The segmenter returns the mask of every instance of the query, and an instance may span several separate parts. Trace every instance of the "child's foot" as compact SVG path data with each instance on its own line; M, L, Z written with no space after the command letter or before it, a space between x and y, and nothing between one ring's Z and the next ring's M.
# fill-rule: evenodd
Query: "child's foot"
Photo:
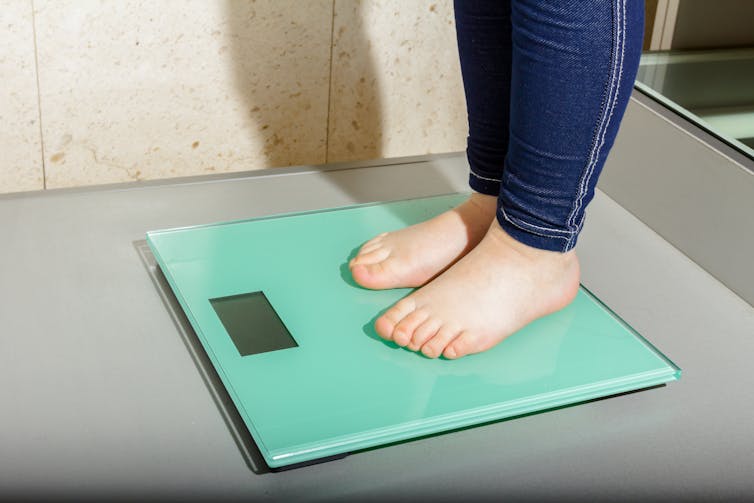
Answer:
M565 307L575 298L579 285L579 264L574 250L565 253L553 252L529 247L511 238L495 220L480 244L444 273L429 284L401 300L376 320L375 329L381 337L433 358L443 355L449 359L487 350L535 319Z
M495 217L497 202L497 197L474 193L462 204L427 221L393 232L381 234L364 244L357 255L349 264L354 280L362 286L373 289L380 289L421 286L445 270L473 248L481 241Z

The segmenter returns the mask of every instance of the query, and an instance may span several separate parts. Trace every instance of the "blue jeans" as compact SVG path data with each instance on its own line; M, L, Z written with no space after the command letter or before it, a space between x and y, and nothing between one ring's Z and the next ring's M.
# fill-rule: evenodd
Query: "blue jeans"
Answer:
M642 0L455 0L455 10L458 45L467 105L469 128L467 154L470 167L469 185L477 192L498 197L497 220L506 232L519 241L536 248L564 252L573 248L584 222L585 208L593 197L597 180L616 135L633 86L642 46L644 7Z

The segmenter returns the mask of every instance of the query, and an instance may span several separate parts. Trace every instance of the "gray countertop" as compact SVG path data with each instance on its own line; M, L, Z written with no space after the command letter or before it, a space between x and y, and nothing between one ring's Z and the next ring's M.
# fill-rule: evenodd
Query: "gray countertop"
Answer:
M624 500L663 498L754 498L754 376L750 362L754 355L754 309L599 190L591 207L578 249L583 269L582 283L682 368L683 379L668 386L357 453L340 460L279 473L266 472L236 422L183 321L163 294L143 245L145 231L374 201L394 200L466 190L466 160L460 154L371 163L288 169L81 190L63 190L0 197L0 383L0 497L102 496L268 500L363 500L524 498L533 499L594 498Z

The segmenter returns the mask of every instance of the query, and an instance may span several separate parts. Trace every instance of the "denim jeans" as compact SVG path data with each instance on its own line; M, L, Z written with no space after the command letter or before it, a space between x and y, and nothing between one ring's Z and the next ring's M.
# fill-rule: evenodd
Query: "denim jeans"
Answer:
M469 128L467 154L470 167L469 184L474 191L498 197L497 220L506 232L518 241L537 248L564 252L573 248L584 222L586 207L593 197L597 180L616 135L633 86L642 46L644 7L642 0L455 0L455 11L458 45L467 105Z

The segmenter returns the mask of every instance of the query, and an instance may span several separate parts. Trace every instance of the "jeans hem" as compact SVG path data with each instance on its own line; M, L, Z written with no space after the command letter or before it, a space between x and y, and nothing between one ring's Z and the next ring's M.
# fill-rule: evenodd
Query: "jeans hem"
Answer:
M515 240L528 246L544 250L564 253L570 251L576 244L576 236L565 236L547 235L522 228L505 218L503 211L499 208L496 214L497 221L504 231Z
M498 197L500 190L501 182L481 178L470 171L469 178L469 187L476 192L487 195Z

